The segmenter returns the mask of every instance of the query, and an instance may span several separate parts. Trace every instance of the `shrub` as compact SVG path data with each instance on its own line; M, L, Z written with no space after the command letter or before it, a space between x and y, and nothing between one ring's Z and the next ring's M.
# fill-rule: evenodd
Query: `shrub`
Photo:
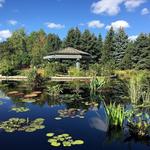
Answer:
M27 75L28 79L28 81L32 86L32 88L35 88L33 89L38 88L39 88L44 84L44 80L41 75L42 74L39 74L36 67L35 67L31 68L31 69L28 73L28 77Z
M15 70L15 66L13 66L10 62L10 60L4 60L4 62L3 60L1 64L0 62L0 74L4 75L5 76L17 75L18 73L16 69Z
M55 76L62 73L66 72L66 66L65 65L58 62L53 62L46 64L46 65L44 69L44 73L45 77Z
M68 71L68 75L71 76L80 77L81 76L85 76L85 72L83 71L84 70L78 69L75 67L70 67Z

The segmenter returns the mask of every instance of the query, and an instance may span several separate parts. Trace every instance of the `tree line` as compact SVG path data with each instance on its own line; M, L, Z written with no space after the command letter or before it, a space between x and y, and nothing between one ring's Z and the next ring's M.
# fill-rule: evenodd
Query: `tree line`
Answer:
M51 33L47 34L42 29L36 32L33 32L28 35L24 29L19 29L14 32L11 37L4 41L0 43L0 73L3 69L10 68L20 69L31 66L39 66L43 64L43 56L47 55L51 52L55 51L61 48L71 47L90 53L93 57L90 63L95 63L107 65L110 65L114 67L114 69L150 69L150 34L146 34L142 33L138 36L136 40L134 41L129 40L128 36L123 28L121 28L116 32L112 27L107 33L105 39L102 39L101 33L97 36L86 29L86 30L82 32L77 28L71 28L68 32L65 38L62 41L59 36Z

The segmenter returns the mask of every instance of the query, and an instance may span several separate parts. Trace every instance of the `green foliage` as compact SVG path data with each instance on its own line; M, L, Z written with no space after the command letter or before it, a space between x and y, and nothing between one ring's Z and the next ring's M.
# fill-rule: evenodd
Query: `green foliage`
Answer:
M70 67L68 71L68 75L71 76L80 77L81 76L85 76L85 72L83 71L84 70L78 69L75 67Z
M146 95L144 88L146 84L145 82L147 77L147 74L144 72L138 72L136 73L130 77L128 85L129 90L129 94L131 102L135 104L139 104L137 103L140 102L142 98L142 94L145 102L146 101L145 98L149 98L149 97L147 94L148 94L149 94L149 86L148 89L147 93Z
M123 65L122 63L122 59L124 58L126 50L127 50L128 44L128 37L123 28L120 28L116 34L115 33L114 44L114 50L113 57L114 57L116 69L117 68L121 69L125 67L121 65Z
M139 112L141 113L138 113L134 111L130 111L129 113L128 111L127 120L127 127L128 125L130 135L133 136L140 138L141 137L149 137L150 135L150 118L149 114L144 112L145 113Z
M0 73L11 75L16 74L12 71L20 70L25 68L29 68L31 65L39 67L43 67L44 62L43 57L63 47L72 47L89 53L92 55L92 59L87 63L100 63L101 65L93 66L89 70L87 74L91 75L108 75L112 74L113 69L134 69L143 70L145 69L150 70L150 34L140 34L135 41L128 41L128 37L124 30L121 27L120 30L116 32L111 28L107 33L105 39L102 39L101 33L97 36L96 36L88 30L84 30L82 33L78 28L73 28L68 31L68 33L66 37L62 42L58 35L52 34L47 34L42 30L37 31L27 35L24 29L19 29L13 32L12 36L5 41L0 43L0 57L1 61L0 66ZM69 60L63 60L62 62L67 66L62 68L62 73L66 72L66 68L74 63L73 61ZM86 64L86 61L84 61L82 66L84 69L84 64ZM46 74L53 74L54 68L53 71Z
M31 84L33 88L37 88L41 87L44 83L44 81L41 75L41 73L40 75L37 71L37 69L38 68L35 67L31 68L31 69L28 73L28 77L27 75L29 84Z
M112 27L111 27L109 31L107 33L104 43L104 47L102 53L102 63L105 64L110 62L114 62L113 54L114 52L114 39L115 33Z
M66 39L64 40L63 47L72 47L80 50L81 40L81 33L79 29L77 28L71 28L68 32Z
M117 127L122 128L125 115L124 106L123 108L120 104L116 105L114 102L113 104L111 103L108 105L105 104L105 101L104 103L108 119L109 123L109 127L110 129L114 127Z
M52 34L48 34L46 40L45 48L46 54L44 55L48 55L49 53L60 49L62 43L61 40L58 35Z
M59 84L55 85L51 85L47 86L47 92L50 96L54 96L55 97L59 95L61 92L62 94L62 90L63 90Z
M150 36L145 34L140 34L134 43L134 48L132 50L132 57L133 67L139 69L150 69Z
M99 89L100 91L100 87L101 89L106 83L106 78L104 77L93 77L91 81L90 82L90 91L91 95L95 95L96 94Z
M44 73L45 77L55 76L62 73L66 72L66 66L60 63L56 62L51 62L47 64L46 65L44 69Z
M16 69L15 71L15 65L14 67L11 63L11 60L3 59L0 63L0 74L5 75L3 76L7 76L16 75L17 73Z

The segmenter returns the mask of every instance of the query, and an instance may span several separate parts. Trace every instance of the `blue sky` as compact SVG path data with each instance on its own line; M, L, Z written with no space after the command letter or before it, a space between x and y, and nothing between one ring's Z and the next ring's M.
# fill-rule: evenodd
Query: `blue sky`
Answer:
M97 36L100 32L104 38L108 29L113 26L116 31L120 26L124 27L129 36L133 36L131 37L134 38L141 32L150 33L150 0L0 0L0 42L10 36L13 31L19 28L24 27L28 33L39 30L40 29L44 29L48 33L56 33L63 39L66 35L68 30L72 27L79 27L83 31L84 29L88 29L92 32L94 32Z

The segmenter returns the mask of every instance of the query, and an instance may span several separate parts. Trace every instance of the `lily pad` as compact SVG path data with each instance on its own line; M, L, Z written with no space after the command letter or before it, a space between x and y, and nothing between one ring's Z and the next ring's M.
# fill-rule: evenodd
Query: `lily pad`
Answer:
M57 147L61 146L61 143L60 143L53 141L51 144L51 146Z
M0 123L0 129L2 129L6 132L10 132L21 131L29 132L33 132L37 130L45 128L45 127L46 126L42 125L44 121L44 119L40 118L40 119L36 119L32 121L31 121L27 118L28 119L20 118L11 118L8 120ZM36 121L38 120L38 122Z
M29 108L21 107L12 107L12 109L10 110L17 112L17 113L22 112L26 112L30 110Z
M82 140L75 140L74 142L73 140L73 145L79 145L84 144L84 141Z
M47 133L46 136L51 137L48 139L48 143L49 142L51 146L58 147L60 146L69 147L73 145L79 145L84 144L84 141L82 140L73 140L73 139L70 135L66 133L58 135L57 136L53 133Z
M54 133L47 133L46 135L47 137L51 137L54 136Z

